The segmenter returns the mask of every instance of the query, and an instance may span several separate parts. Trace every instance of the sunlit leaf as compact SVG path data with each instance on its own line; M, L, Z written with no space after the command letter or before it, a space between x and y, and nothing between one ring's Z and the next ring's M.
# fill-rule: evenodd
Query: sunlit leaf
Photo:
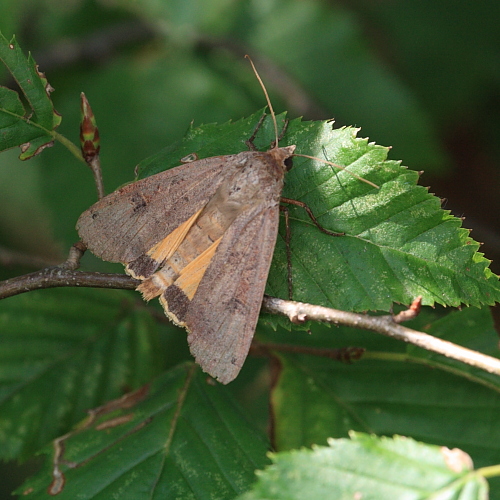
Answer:
M363 434L351 433L351 439L329 440L329 447L315 447L311 450L285 452L272 455L273 464L259 473L259 479L250 492L239 497L239 500L293 500L329 498L340 500L378 500L385 499L414 500L437 499L486 500L488 496L488 486L484 478L478 473L474 473L472 462L467 454L460 450L428 445L404 437L380 438Z

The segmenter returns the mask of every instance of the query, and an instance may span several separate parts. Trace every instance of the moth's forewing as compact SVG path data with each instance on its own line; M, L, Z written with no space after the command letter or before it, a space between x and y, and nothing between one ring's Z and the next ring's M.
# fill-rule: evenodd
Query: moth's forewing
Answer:
M100 200L82 214L77 223L77 229L81 239L95 255L107 261L127 264L145 253L207 203L223 180L222 171L226 166L225 157L212 157L177 167L146 178L121 188Z
M186 315L186 321L189 330L188 341L191 352L203 369L223 383L228 383L237 376L246 358L256 327L268 274L276 241L279 219L279 205L267 206L256 206L238 218L224 236L211 264L202 280Z
M279 204L286 167L284 162L294 151L293 147L274 149L268 152L247 152L228 158L228 168L224 170L224 181L200 215L192 238L190 232L178 248L178 258L174 255L167 261L162 269L144 283L151 282L146 291L149 296L160 295L160 300L168 316L189 331L188 340L192 352L203 369L223 383L227 383L234 379L239 372L248 352L258 318L265 286L276 241L279 219ZM186 254L193 254L193 259L183 266L175 280L171 281L172 269L179 266Z

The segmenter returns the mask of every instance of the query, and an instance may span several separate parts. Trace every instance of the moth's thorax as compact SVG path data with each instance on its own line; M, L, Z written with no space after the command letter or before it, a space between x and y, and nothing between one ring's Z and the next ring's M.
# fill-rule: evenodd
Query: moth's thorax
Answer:
M284 148L274 148L266 152L250 151L235 155L233 171L219 189L219 195L225 191L226 201L238 203L246 203L256 199L272 201L279 201L287 168L284 161L293 154L295 146L289 146Z

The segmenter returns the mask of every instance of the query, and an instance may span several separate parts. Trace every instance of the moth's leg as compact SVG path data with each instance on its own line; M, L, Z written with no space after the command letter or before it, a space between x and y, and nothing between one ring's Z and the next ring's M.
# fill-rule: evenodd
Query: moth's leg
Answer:
M292 273L291 250L290 245L291 237L291 233L289 221L289 211L287 207L280 205L279 208L284 213L285 221L285 226L286 230L285 235L285 240L287 259L288 285L288 290L289 300L293 300L293 286Z
M282 129L278 137L278 141L279 141L283 138L286 133L288 127L289 121L288 119L285 119ZM271 148L272 147L273 148L277 146L276 144L272 144Z
M259 120L250 138L248 140L244 141L251 151L256 151L257 149L254 143L255 138L265 119L267 115L263 114Z
M322 226L320 224L315 217L308 205L303 202L287 198L282 197L281 200L282 203L292 204L300 207L304 209L307 213L312 221L320 231L331 236L342 236L346 233L333 232L326 229Z
M263 114L259 120L250 138L245 142L251 151L256 151L257 149L254 143L255 138L265 119L267 115ZM278 137L279 142L284 136L286 132L288 125L289 121L287 118L284 123L283 127ZM274 140L271 144L271 149L277 146L276 145Z
M291 250L290 246L291 236L291 232L289 220L289 211L287 207L280 205L280 211L284 212L285 222L285 239L287 259L288 285L288 290L289 300L293 300L293 284L292 273ZM322 227L317 220L308 205L303 202L287 198L282 197L281 202L298 206L304 209L318 229L325 234L332 236L343 236L345 233L332 232Z

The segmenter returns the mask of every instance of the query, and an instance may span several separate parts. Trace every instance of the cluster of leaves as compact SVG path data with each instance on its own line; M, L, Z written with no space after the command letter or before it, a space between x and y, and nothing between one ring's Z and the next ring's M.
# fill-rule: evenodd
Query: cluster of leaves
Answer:
M264 432L268 412L259 405L260 381L266 372L259 359L249 359L239 379L230 387L210 384L193 363L176 354L168 356L173 345L186 342L184 333L155 321L155 315L128 292L67 289L35 292L6 300L0 304L0 435L2 459L28 458L38 451L47 456L41 471L17 491L28 498L109 498L126 493L131 498L235 498L323 498L325 490L339 498L420 498L433 495L485 498L484 472L474 470L465 453L426 445L407 439L350 434L351 430L379 435L404 434L420 440L463 449L473 457L476 467L500 462L496 418L500 404L500 381L497 377L416 348L364 332L313 325L309 336L265 315L256 334L260 342L284 343L330 350L355 344L368 350L363 359L351 366L330 359L276 350L271 356L277 372L269 391L273 432ZM291 209L293 279L296 299L352 311L388 310L394 302L408 303L420 294L425 304L481 306L500 300L498 281L458 220L440 208L439 200L415 184L419 175L386 158L387 149L357 138L354 128L332 129L331 123L290 121L284 142L297 145L298 152L324 157L381 186L378 190L329 165L298 159L288 176L284 196L307 202L324 227L347 235L336 239L319 233L300 209ZM15 40L0 39L0 57L15 78L27 102L27 111L16 92L0 88L0 151L24 144L24 159L61 137L54 131L60 121L33 60L23 56ZM240 152L263 112L258 112L243 121L190 129L183 140L146 160L138 167L142 177L179 164L179 159L194 151L201 157ZM498 357L496 336L488 310L466 309L445 315L438 311L425 311L412 325L448 340ZM283 237L279 237L268 285L269 294L287 297L285 251ZM266 149L274 133L268 119L256 145ZM272 460L273 464L260 477L251 493L255 469L262 469ZM239 406L254 407L252 424ZM286 453L302 446L325 445L330 446ZM271 444L278 453L270 458L265 453ZM94 408L86 419L82 419L87 409Z

